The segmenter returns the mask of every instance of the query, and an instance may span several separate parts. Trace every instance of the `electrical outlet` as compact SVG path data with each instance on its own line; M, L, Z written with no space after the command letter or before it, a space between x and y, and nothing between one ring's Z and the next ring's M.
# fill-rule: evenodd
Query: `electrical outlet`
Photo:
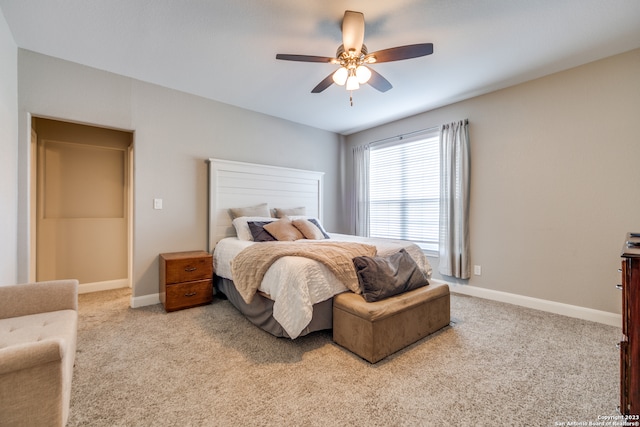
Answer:
M479 276L480 276L482 272L481 270L481 266L479 265L474 265L474 275Z
M157 198L153 200L153 205L154 209L159 210L163 209L163 200L158 198Z

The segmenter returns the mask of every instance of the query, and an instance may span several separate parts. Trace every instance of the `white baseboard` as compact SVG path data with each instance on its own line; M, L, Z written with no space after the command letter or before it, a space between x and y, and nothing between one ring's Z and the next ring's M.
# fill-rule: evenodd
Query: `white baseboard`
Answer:
M81 294L102 291L116 289L125 288L130 287L128 279L117 279L119 280L104 281L100 282L86 283L80 284L78 287L78 293Z
M160 303L160 298L159 293L154 294L146 295L138 297L131 297L131 300L130 304L131 308L137 308L145 306L154 305Z
M130 287L128 279L122 279L120 280L116 280L100 282L80 284L78 290L79 294L109 290L115 289L126 288ZM157 294L146 295L138 297L131 297L130 302L130 308L136 308L160 303L160 297L158 292Z
M507 303L548 312L595 322L613 326L621 327L622 323L622 319L620 314L613 313L567 304L509 293L471 286L452 283L436 279L432 279L433 282L448 284L452 293L467 295Z

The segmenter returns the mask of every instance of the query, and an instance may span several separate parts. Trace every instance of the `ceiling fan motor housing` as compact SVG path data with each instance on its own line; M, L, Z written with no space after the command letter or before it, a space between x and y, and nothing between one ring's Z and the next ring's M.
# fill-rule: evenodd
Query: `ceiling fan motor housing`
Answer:
M360 55L356 55L354 51L349 52L344 50L344 45L341 44L336 51L336 55L337 63L346 68L350 69L354 69L361 65L365 63L370 63L375 62L375 58L372 56L367 58L368 51L367 46L363 44L360 51ZM373 59L373 61L369 59Z

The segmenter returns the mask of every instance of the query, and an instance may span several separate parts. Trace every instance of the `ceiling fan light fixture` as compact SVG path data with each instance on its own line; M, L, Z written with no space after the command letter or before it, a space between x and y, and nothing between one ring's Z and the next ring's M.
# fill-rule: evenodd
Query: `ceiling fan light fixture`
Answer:
M351 91L359 89L360 83L359 85L358 78L353 71L347 79L346 84L346 90Z
M349 74L347 69L343 67L340 67L333 75L333 81L337 84L341 86L345 85L347 81L348 75Z
M366 66L362 65L361 65L356 68L355 73L359 84L364 84L368 82L371 76L371 71Z

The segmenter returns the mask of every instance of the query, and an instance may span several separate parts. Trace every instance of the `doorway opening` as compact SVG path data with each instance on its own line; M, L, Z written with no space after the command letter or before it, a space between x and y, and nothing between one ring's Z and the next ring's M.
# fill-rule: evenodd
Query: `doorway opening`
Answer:
M31 139L31 230L35 230L31 238L31 280L40 281L74 278L80 282L79 292L83 293L131 286L132 268L132 176L133 132L112 129L43 118L33 117Z

